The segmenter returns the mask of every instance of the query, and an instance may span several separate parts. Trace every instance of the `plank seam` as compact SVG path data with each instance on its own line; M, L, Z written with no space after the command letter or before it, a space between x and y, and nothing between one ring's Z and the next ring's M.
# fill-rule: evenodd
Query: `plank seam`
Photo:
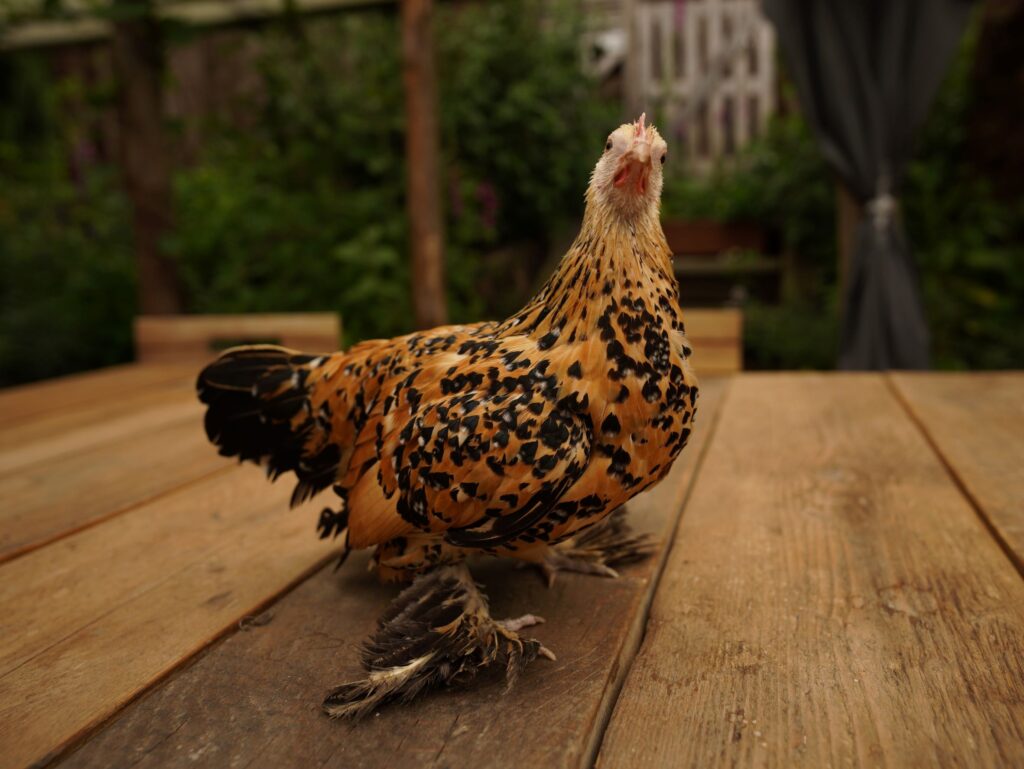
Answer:
M199 476L190 479L179 485L156 492L150 496L104 514L46 538L0 553L0 566L69 537L126 514L144 506L218 475L236 469L237 465L233 464L215 468Z
M934 452L950 478L969 504L984 527L993 538L998 546L1022 579L1024 579L1024 560L1018 557L1014 550L986 513L984 509L965 481L945 455L920 416L914 409L912 404L902 391L892 374L887 373L886 381L894 396L907 413L911 421L915 425Z
M116 434L79 446L56 450L51 453L38 455L36 459L30 459L19 464L7 460L0 471L0 479L18 475L26 470L38 466L52 465L60 460L86 452L90 452L115 445L126 440L145 433L134 432L123 434ZM141 412L144 416L147 411L158 411L162 408L184 406L193 408L193 413L171 417L165 421L147 425L146 430L151 432L159 430L170 429L196 420L198 410L193 404L183 398L179 404L170 403L159 405L153 408L146 408ZM82 434L95 430L96 424L84 424L69 428L68 434ZM0 459L21 454L21 447L13 448L8 446L0 450ZM54 441L48 438L28 438L25 443L37 445L49 443Z
M33 765L33 769L42 769L66 758L117 718L124 710L183 669L197 662L223 640L241 630L239 624L245 616L259 615L337 559L338 553L332 552L302 571L279 591L271 594L246 610L195 648L184 653L181 658L114 707L109 713L84 728L65 743L40 759Z
M625 641L620 663L608 688L609 695L604 698L597 716L595 728L583 754L580 766L589 769L595 769L604 738L628 675L646 637L651 608L672 551L688 503L699 478L701 469L713 443L731 391L732 378L728 378L708 429L708 436L695 460L693 473L678 503L679 511L666 537L666 545L659 554L658 561L650 578L651 582Z
M69 414L80 408L88 408L108 399L109 393L91 395L81 402L70 405L58 405L42 410L37 409L24 413L18 413L18 409L7 405L0 406L0 418L6 427L21 427L43 415L47 416ZM194 379L195 375L190 373L187 378L179 372L168 372L166 379L162 376L151 381L133 385L137 392L154 391L179 383L183 383ZM12 396L22 393L14 393L9 390L18 389L24 392L38 385L55 385L74 384L74 382L67 382L67 378L103 372L105 368L91 371L81 372L52 379L18 385L0 391L0 395ZM116 364L115 367L123 366L128 367L139 364ZM129 369L123 373L132 373Z

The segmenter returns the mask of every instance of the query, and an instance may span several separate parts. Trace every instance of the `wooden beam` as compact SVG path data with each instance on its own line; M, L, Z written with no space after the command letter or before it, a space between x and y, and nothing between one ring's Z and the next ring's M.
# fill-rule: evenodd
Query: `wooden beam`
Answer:
M153 9L156 17L164 21L172 21L198 27L229 26L274 18L292 10L304 14L324 13L395 4L395 0L231 0L195 0L194 2L156 3ZM110 22L91 15L96 9L91 7L75 8L71 11L81 10L83 16L63 19L37 19L15 22L0 34L0 51L86 43L106 40L113 35L113 27Z
M413 303L416 325L422 329L442 325L447 321L444 282L443 251L443 232L440 203L439 174L439 142L437 118L437 97L432 30L432 0L403 0L401 7L403 74L406 107L407 203L411 236Z
M333 353L339 349L341 342L341 318L336 312L315 313L281 313L139 316L134 319L135 350L137 360L145 363L194 362L197 367L201 362L210 360L227 347L236 345L270 343L309 353Z

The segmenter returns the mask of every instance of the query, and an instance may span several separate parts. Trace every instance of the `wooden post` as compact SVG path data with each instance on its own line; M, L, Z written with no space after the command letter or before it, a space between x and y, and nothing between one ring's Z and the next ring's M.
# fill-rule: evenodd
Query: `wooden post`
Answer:
M182 295L175 263L160 252L160 241L171 228L172 214L171 169L170 149L164 130L162 89L164 66L161 30L149 0L118 0L112 40L113 61L119 90L118 105L121 162L125 186L133 211L133 230L138 272L138 307L140 314L174 314L182 311Z
M439 180L439 135L437 117L437 96L431 19L432 0L401 0L403 71L406 110L407 204L411 235L413 308L417 327L427 328L447 323L444 280L443 241Z

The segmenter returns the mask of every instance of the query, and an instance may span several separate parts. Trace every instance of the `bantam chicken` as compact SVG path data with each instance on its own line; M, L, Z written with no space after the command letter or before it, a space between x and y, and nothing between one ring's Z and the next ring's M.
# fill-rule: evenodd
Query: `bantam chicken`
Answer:
M383 580L412 582L388 608L362 652L367 678L335 688L323 704L331 716L362 716L387 701L408 700L426 687L466 680L489 665L503 665L510 685L529 661L554 654L519 631L542 620L532 615L500 621L490 617L487 600L467 570L466 557L479 553L533 562L550 576L562 569L615 576L613 565L642 555L644 541L632 536L620 516L607 517L632 497L664 478L690 435L698 391L659 210L667 143L642 117L613 131L592 174L581 231L551 279L523 309L505 321L437 328L387 340L367 341L335 354L311 355L268 345L229 349L198 376L198 397L208 406L204 427L221 454L263 464L272 479L291 471L297 476L293 506L332 485L339 503L319 516L320 536L339 536L344 550L375 547L371 565Z

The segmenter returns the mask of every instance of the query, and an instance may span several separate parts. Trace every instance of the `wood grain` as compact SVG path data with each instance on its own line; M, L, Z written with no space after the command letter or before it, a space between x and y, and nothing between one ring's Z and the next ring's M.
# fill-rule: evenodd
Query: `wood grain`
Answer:
M1024 574L1024 372L1000 373L961 373L893 374L891 378L901 398L975 503L981 513L1003 543L1020 571Z
M0 512L0 562L116 515L134 506L229 467L231 462L217 454L207 441L201 425L199 404L188 403L183 419L146 429L144 414L127 425L133 432L127 437L96 446L80 445L85 439L74 434L57 439L71 446L69 453L38 457L30 464L17 466L0 475L0 499L5 500ZM40 447L31 443L24 451L30 459ZM6 458L16 463L20 457L15 454ZM42 448L53 449L54 445L46 444Z
M742 370L743 364L743 315L741 310L734 308L719 308L717 309L691 309L686 311L684 315L687 336L693 347L694 353L692 362L697 371L705 375L719 376L737 373Z
M534 634L559 654L558 662L536 661L507 696L501 679L479 680L469 688L432 693L407 706L393 706L360 723L333 722L320 713L320 702L328 688L358 674L358 647L397 588L378 585L364 570L365 558L355 556L338 575L326 568L269 609L269 623L231 636L127 708L114 721L61 762L64 767L210 767L255 765L281 767L333 766L356 767L589 767L611 706L640 639L646 611L666 553L663 545L654 559L628 568L619 580L563 574L549 591L534 572L489 560L474 565L474 573L490 595L495 616L537 612L548 619ZM662 544L669 540L725 385L706 381L700 401L700 419L691 444L664 483L630 503L630 515L635 527L652 532Z
M172 423L191 419L194 424L201 424L202 407L195 394L194 381L180 380L166 386L145 388L139 392L72 409L59 409L52 413L0 428L0 474L11 472L45 459L52 460L66 454L84 451Z
M217 356L219 344L225 343L229 346L248 343L273 343L308 352L333 352L339 349L341 342L341 319L337 313L287 313L269 314L169 315L139 316L134 319L136 358L144 362L194 362L197 367Z
M737 373L742 370L742 341L738 339L727 345L712 343L698 339L695 341L691 339L694 349L692 360L694 365L702 375L725 376Z
M137 694L249 614L319 566L334 546L317 540L313 532L319 505L313 504L288 512L289 484L268 485L258 468L246 466L197 484L0 566L0 757L0 767L18 767L43 760L110 716Z
M880 375L747 375L737 379L684 515L652 609L645 640L627 679L598 758L598 767L830 767L1024 766L1024 585Z
M193 366L155 364L149 365L128 364L0 390L0 423L5 429L14 424L58 411L74 409L101 401L115 401L145 388L186 380L194 381L196 372Z
M412 295L416 328L425 329L447 324L444 271L444 219L441 206L442 195L439 188L440 144L436 67L433 30L433 0L404 0L400 5L401 52L405 116L406 183L406 208L409 224L412 283L416 288Z

